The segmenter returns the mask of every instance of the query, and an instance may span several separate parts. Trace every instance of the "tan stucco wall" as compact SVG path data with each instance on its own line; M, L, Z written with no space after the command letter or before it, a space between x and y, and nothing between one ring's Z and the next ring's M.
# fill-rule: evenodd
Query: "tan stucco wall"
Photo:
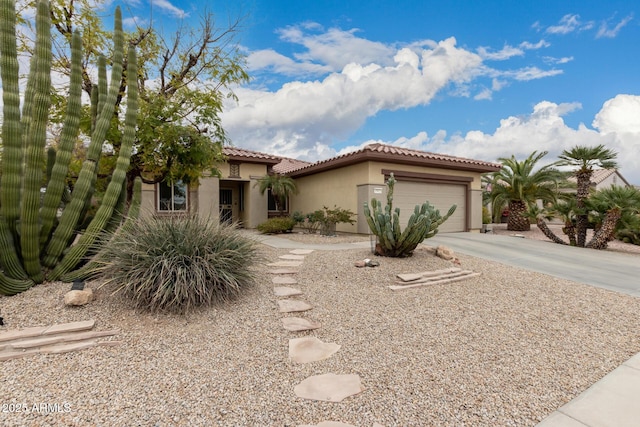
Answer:
M295 179L299 193L291 197L291 212L299 211L305 214L326 206L331 208L335 205L341 208L350 210L359 214L355 217L357 221L355 225L343 224L338 225L337 230L343 232L364 233L368 232L368 228L364 222L364 218L359 222L363 210L361 205L373 196L373 190L383 185L384 191L374 196L383 202L386 195L386 188L382 169L474 178L470 184L471 216L469 221L470 231L480 230L482 222L481 174L471 172L378 162L364 162L353 165Z
M320 209L324 206L331 208L335 206L357 212L358 208L357 185L366 184L370 178L370 171L367 163L361 163L351 166L337 169L295 179L299 194L290 197L290 212L300 211L304 214ZM339 224L336 231L357 233L357 225Z

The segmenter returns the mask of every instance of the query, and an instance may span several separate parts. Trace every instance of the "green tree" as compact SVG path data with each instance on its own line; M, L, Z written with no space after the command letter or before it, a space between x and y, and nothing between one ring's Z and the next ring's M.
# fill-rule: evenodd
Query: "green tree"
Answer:
M236 40L242 20L238 19L223 27L216 27L213 13L204 12L198 28L180 27L169 40L153 27L139 28L125 35L125 39L139 51L137 79L140 90L140 110L137 133L128 177L130 184L133 177L140 176L147 184L180 179L186 182L197 182L204 172L215 172L215 164L223 159L222 146L230 142L219 118L225 98L234 98L233 87L240 83L248 81L243 54L239 50ZM82 30L84 50L82 62L83 90L89 95L97 84L89 70L97 63L97 52L111 49L110 39L111 33L103 28L99 15L107 1L103 0L52 0L51 5L51 17L54 25L53 42L55 46L52 69L67 75L69 71L69 52L65 44L75 29ZM119 96L116 105L116 114L107 138L111 148L106 148L100 161L104 164L102 177L107 180L120 148L121 119L118 113L123 97ZM64 109L65 98L63 90L52 108L54 112ZM89 110L85 110L82 121L85 132L92 127ZM127 62L120 84L121 95L126 88ZM25 42L22 49L29 49L29 44Z
M636 220L640 211L640 190L633 187L612 186L593 193L587 200L586 205L591 214L591 218L596 222L596 229L593 238L585 246L589 248L600 249L605 249L610 241L615 238L615 233L625 224L637 222Z
M561 161L559 165L577 168L574 173L577 182L576 197L576 238L577 246L584 247L586 243L586 234L588 226L588 213L586 207L586 202L590 193L590 188L591 178L593 174L594 168L602 168L609 169L617 167L616 159L617 155L613 150L608 149L603 145L599 145L595 147L576 146L568 150L564 150L559 157Z
M488 181L491 189L489 193L490 200L495 208L508 207L509 215L507 229L514 231L525 231L530 229L530 220L527 216L527 211L539 200L546 202L555 200L560 183L564 180L565 175L556 168L557 163L552 163L536 169L537 164L548 152L538 153L534 151L527 159L520 161L513 156L499 159L503 167L498 171L488 176Z
M297 194L297 186L294 180L290 177L279 174L272 174L261 177L254 186L258 186L261 194L264 195L265 192L270 191L274 199L276 206L276 208L282 216L283 209L289 196L292 194Z

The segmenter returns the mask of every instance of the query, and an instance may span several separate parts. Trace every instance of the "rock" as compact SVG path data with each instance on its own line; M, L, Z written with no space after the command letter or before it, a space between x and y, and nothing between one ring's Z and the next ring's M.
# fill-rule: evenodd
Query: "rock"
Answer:
M93 293L91 288L86 288L83 290L72 290L66 293L64 297L64 304L67 306L82 306L87 304L93 300Z
M447 260L453 260L455 257L453 250L445 246L441 245L436 248L436 255L441 258Z
M368 267L376 267L380 265L380 264L378 261L366 259L365 261L365 265Z
M363 260L359 260L354 263L354 266L357 267L361 268L366 266L366 262Z
M275 284L296 284L297 282L298 281L294 278L289 276L282 276L278 275L280 276L274 276L272 279L272 283Z
M293 389L297 397L314 400L333 402L340 402L347 397L360 393L363 389L359 376L355 374L339 375L329 373L320 375L311 376L304 380Z
M304 301L298 300L289 299L285 300L281 300L277 301L279 307L279 311L282 313L298 312L310 310L313 308L311 305Z
M274 287L274 292L275 296L282 297L287 297L291 296L302 295L302 291L298 289L289 287Z
M296 317L286 317L281 319L284 329L295 332L300 331L311 330L320 328L321 324L317 322L308 319Z
M308 363L323 360L329 358L340 349L340 345L333 343L325 343L316 337L307 336L309 337L296 338L289 340L289 354L290 360L296 363Z

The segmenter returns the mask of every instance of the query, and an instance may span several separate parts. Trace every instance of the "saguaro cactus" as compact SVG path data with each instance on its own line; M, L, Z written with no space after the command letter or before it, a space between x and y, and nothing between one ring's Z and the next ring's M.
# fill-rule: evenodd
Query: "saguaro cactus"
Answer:
M404 257L411 256L417 245L426 239L434 236L438 231L438 227L448 219L455 211L457 205L452 205L446 215L441 216L439 211L427 201L421 205L416 205L403 232L400 226L400 208L393 209L393 192L396 181L392 173L387 182L387 203L383 210L381 202L374 198L371 201L371 209L365 201L364 209L365 217L372 233L377 236L378 240L375 251L377 255L393 257Z
M137 72L135 50L130 46L128 56L127 108L122 141L116 167L101 206L91 222L79 238L73 239L83 219L83 213L92 196L98 162L119 94L123 65L124 40L120 8L115 11L114 51L111 63L111 81L107 90L105 61L101 59L99 92L93 110L96 115L86 159L70 197L65 183L72 151L78 136L81 110L82 77L81 72L82 48L80 35L74 33L71 44L71 69L69 99L61 137L53 164L47 167L46 193L41 199L51 87L50 73L52 57L51 50L49 1L38 0L36 19L36 42L27 83L23 108L20 112L20 99L16 42L15 0L0 0L0 64L3 92L3 111L2 138L3 149L0 206L0 293L9 295L17 293L45 280L55 280L75 269L81 261L85 260L89 250L95 253L99 235L120 222L123 189L133 144L137 115ZM65 206L59 218L60 206Z

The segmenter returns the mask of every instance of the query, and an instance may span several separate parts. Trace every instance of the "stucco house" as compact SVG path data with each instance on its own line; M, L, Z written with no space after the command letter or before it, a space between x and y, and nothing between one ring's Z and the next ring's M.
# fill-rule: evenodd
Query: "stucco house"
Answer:
M458 205L455 214L440 228L440 232L477 231L482 228L482 201L481 174L499 170L500 164L433 153L382 144L370 144L356 151L314 163L231 147L225 147L226 162L219 165L220 177L211 176L201 179L198 186L186 186L181 183L148 185L143 186L143 213L148 214L165 214L195 212L219 221L235 221L247 228L254 228L275 213L275 206L269 194L261 195L256 185L258 179L269 173L286 174L295 180L299 192L289 198L285 211L308 213L326 206L330 208L335 206L357 212L355 224L339 224L336 231L369 234L368 226L363 216L363 205L374 197L384 202L386 198L386 181L392 172L397 180L394 192L394 205L401 209L401 221L407 221L416 204L422 204L426 199L444 214L452 204Z
M621 186L626 187L631 185L627 181L621 174L618 169L595 169L592 174L590 183L591 189L595 191L607 188L611 186ZM574 176L568 178L568 180L574 183L578 182Z

